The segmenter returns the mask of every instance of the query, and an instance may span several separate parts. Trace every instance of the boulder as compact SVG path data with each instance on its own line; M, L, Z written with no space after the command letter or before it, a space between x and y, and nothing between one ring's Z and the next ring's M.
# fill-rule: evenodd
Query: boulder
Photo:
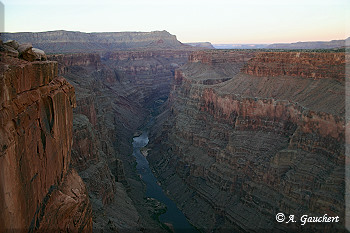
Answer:
M19 46L19 43L17 41L13 40L9 40L5 42L4 45L6 45L13 48L13 49L17 50Z
M2 46L6 54L10 56L18 58L17 57L19 56L19 52L15 49L14 48L9 46L5 44L2 45Z
M35 60L39 60L43 61L47 60L47 57L44 51L37 48L32 48L32 52L35 54L36 58Z
M32 44L28 43L27 44L23 44L19 45L18 49L19 55L23 59L31 62L37 60L42 61L47 60L47 57L44 51L37 48L33 48Z
M28 43L24 43L26 44L21 44L19 45L17 50L18 50L20 54L22 54L33 48L32 44Z
M36 60L36 56L34 52L32 50L32 44L28 43L24 44L20 44L18 48L19 56L25 60L30 61L30 62Z

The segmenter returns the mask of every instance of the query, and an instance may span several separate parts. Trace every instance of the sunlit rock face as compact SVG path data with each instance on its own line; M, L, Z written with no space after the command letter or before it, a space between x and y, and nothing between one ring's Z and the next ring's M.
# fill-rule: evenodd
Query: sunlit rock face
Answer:
M57 62L41 61L30 62L1 53L0 68L0 168L0 232L17 231L56 231L60 230L69 231L92 231L92 219L91 206L85 186L81 179L74 169L70 168L72 141L73 109L76 105L74 89L65 79L57 75Z
M194 225L205 231L235 230L239 232L244 232L294 229L299 231L336 230L344 230L345 155L345 61L350 59L341 53L248 52L244 51L208 51L193 53L190 57L188 63L176 71L170 94L168 107L158 118L151 137L149 153L148 157L161 183ZM304 214L315 216L339 216L340 222L333 224L311 223L307 225L278 223L275 217L280 212L287 216L294 215L299 219Z

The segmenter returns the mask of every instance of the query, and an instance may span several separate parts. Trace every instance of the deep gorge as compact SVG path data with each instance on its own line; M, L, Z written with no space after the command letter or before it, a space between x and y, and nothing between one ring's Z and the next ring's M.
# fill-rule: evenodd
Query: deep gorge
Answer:
M87 188L94 191L90 198L93 209L103 208L103 215L98 216L94 225L95 229L115 227L117 229L127 229L151 231L165 229L150 217L154 215L149 213L159 211L145 197L145 186L139 177L135 168L136 162L132 154L132 140L135 131L144 125L151 115L157 114L162 104L168 97L170 89L170 82L176 68L185 63L187 59L188 51L135 51L123 52L110 52L101 55L95 54L61 55L53 55L48 58L59 62L58 69L80 92L76 91L77 103L73 125L75 140L73 144L72 154L77 156L73 163L78 169L79 173L87 184ZM118 206L118 192L131 199L128 205ZM118 215L114 215L115 207L120 210ZM103 216L108 216L108 221Z
M160 203L145 198L146 188L136 171L136 162L133 156L132 138L153 116L155 121L150 130L147 159L163 189L196 228L204 232L235 231L239 232L284 231L344 231L345 209L345 78L345 65L349 58L344 53L320 52L269 52L254 50L208 50L186 47L164 32L149 36L152 43L134 41L123 50L106 50L81 52L87 48L83 41L78 47L75 42L59 43L52 38L60 38L62 32L50 36L50 40L38 40L38 45L50 49L60 48L48 56L48 61L26 62L2 53L2 68L4 72L2 95L16 93L10 109L2 99L2 119L1 136L25 133L27 142L14 144L2 139L1 159L13 157L9 149L17 148L18 159L11 166L16 167L18 163L28 164L20 167L20 172L28 171L30 179L14 183L30 193L42 186L40 195L34 196L41 209L54 212L56 194L51 199L51 184L74 197L77 193L67 191L72 183L79 189L81 203L72 214L80 214L79 231L99 231L166 232L167 228L154 217L158 215ZM304 214L340 216L339 224L309 224L305 226L280 224L274 219L277 212L299 216ZM32 157L21 158L20 153L42 157L56 151L57 146L65 149L57 174L45 182L35 177L46 177L46 171L56 167L50 159L47 167L31 167ZM20 226L24 228L32 223L32 230L44 230L49 219L34 206L30 205ZM30 138L33 134L40 138L38 146L31 146ZM34 84L16 80L23 72ZM20 83L15 92L6 90L14 83ZM54 140L63 136L64 145L55 144ZM71 216L62 214L62 224ZM40 204L48 198L53 205ZM40 136L36 131L37 127L42 128ZM19 35L17 39L24 39L27 35ZM6 169L7 164L0 161L1 166ZM2 188L13 184L9 181ZM110 49L111 44L102 44ZM39 76L43 81L36 83ZM28 98L35 103L25 102Z

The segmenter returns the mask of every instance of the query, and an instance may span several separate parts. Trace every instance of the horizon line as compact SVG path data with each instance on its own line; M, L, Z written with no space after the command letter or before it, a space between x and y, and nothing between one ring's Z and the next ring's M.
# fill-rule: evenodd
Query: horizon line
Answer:
M177 39L179 42L184 43L209 43L213 45L261 45L282 44L291 44L295 43L316 42L328 42L335 41L346 40L350 38L350 35L346 37L342 39L342 38L333 39L329 40L304 40L285 42L256 42L252 43L240 42L213 42L202 40L204 41L193 41L187 42L181 41ZM97 32L95 31L87 32L76 30L55 29L57 30L36 31L35 32L31 31L27 31L7 32L0 32L0 36L3 33L36 33L55 32L59 31L72 32L89 33L142 33L161 32L168 32L168 33L177 37L177 35L171 33L167 30L163 30L145 31L105 31Z

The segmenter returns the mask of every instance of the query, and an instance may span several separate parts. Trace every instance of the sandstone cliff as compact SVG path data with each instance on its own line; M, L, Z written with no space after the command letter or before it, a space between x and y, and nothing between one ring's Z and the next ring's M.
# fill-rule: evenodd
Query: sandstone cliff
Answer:
M343 231L345 222L344 206L345 180L345 62L346 58L344 53L255 53L243 51L210 51L191 54L188 63L175 72L168 109L159 116L151 138L151 150L148 157L162 184L193 224L204 231L234 230L240 232L256 232L277 230L286 231L290 230L307 232L321 230ZM280 212L294 215L299 218L304 214L315 216L322 216L326 213L331 216L340 216L340 222L336 224L311 224L303 227L298 224L283 224L276 222L275 215Z
M29 62L8 56L1 52L0 57L0 173L0 232L65 231L88 232L92 231L92 219L91 206L85 186L78 174L70 166L72 143L73 108L76 104L75 99L74 88L63 78L57 76L57 63L45 61L41 62Z
M101 62L100 55L95 53L79 53L75 54L64 54L66 55L60 54L50 55L48 60L57 61L58 65L58 72L62 75L68 73L70 68L78 67L81 66L81 67L94 66L95 69L97 69L101 66Z

